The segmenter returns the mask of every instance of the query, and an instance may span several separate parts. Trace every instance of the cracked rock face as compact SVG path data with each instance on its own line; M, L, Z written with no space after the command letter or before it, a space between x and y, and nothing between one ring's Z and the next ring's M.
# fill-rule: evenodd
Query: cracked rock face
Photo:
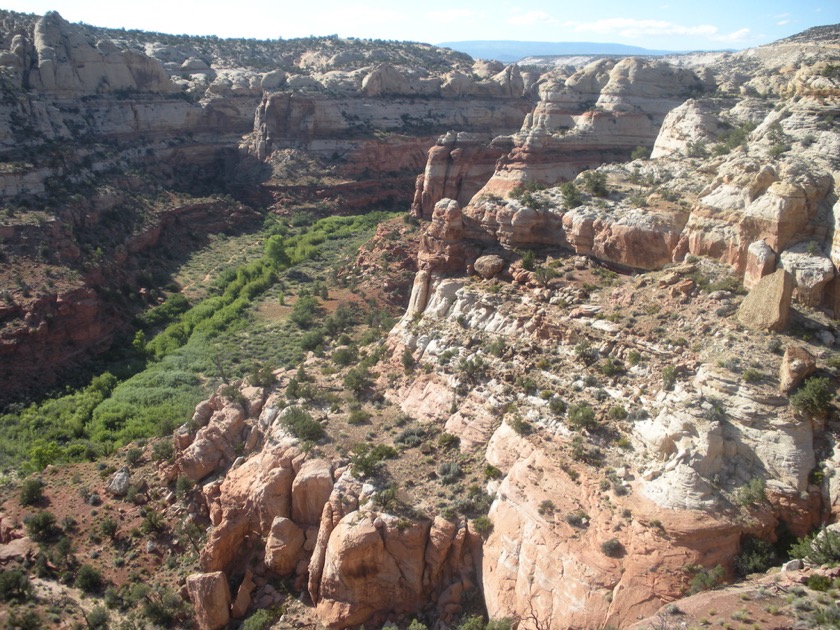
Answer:
M791 302L794 286L793 276L782 268L773 273L762 278L751 291L739 307L738 314L739 322L752 329L777 332L785 329L789 323Z
M820 252L814 243L800 243L780 253L780 264L785 270L793 275L796 287L795 293L799 301L808 306L818 306L822 301L825 287L836 275L835 268L831 260Z

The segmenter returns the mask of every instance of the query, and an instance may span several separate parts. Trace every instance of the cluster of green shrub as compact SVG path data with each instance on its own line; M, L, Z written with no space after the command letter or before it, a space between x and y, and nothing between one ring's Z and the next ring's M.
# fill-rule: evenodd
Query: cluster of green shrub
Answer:
M545 189L545 185L532 180L517 186L510 192L509 196L514 199L521 202L523 205L536 210L542 210L548 207L548 201L536 196L536 193Z
M380 211L359 216L323 218L291 234L284 226L273 227L266 241L263 257L222 273L214 283L211 296L192 306L182 295L174 295L136 319L142 333L135 338L133 356L138 359L134 375L122 381L109 371L97 376L85 387L10 411L0 416L5 438L0 443L0 466L6 469L24 464L24 470L39 470L52 463L91 460L135 439L169 433L179 424L189 419L192 409L207 393L208 380L225 376L218 356L233 357L240 363L253 361L244 355L254 349L234 336L243 327L253 301L276 283L279 274L293 266L317 257L327 244L358 238L392 215ZM269 337L279 345L261 349L264 354L288 355L290 363L302 357L301 335L290 335L288 327L314 326L318 314L316 298L304 295L295 320ZM339 331L357 317L345 307L324 320L321 328L324 332ZM366 379L357 377L354 388L364 387Z
M715 145L713 151L717 155L723 155L728 153L740 146L746 145L747 140L752 131L756 129L756 124L751 122L747 122L736 126L730 126L723 131L718 137L718 144Z

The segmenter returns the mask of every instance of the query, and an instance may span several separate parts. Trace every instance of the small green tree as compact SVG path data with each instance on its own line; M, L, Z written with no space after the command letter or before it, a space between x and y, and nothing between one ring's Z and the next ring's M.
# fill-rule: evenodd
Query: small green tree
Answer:
M584 189L590 194L597 197L606 197L609 193L606 183L606 176L603 172L588 170L581 175L582 185Z
M110 614L107 609L101 606L97 606L88 613L86 617L88 628L95 630L101 629L106 630L109 626Z
M367 444L358 444L353 447L350 458L351 466L354 475L366 478L372 477L380 470L382 463L385 459L392 459L398 456L397 450L388 445L380 444L372 447Z
M31 477L24 480L21 486L20 491L19 498L21 505L30 506L40 503L43 499L43 489L45 485L41 479Z
M834 395L829 379L825 377L812 377L807 380L794 394L790 396L790 403L796 410L813 415L818 415L826 413L830 408Z
M690 583L689 594L694 594L713 589L721 584L725 576L725 569L719 564L711 569L699 567L692 567L693 576Z
M584 429L591 430L598 426L593 408L586 403L570 406L567 416L568 424L572 427L578 429Z
M765 483L763 479L757 477L751 479L748 483L737 489L735 496L736 501L739 505L747 507L754 506L766 502Z
M267 630L274 621L275 617L269 609L261 609L254 612L251 616L246 619L242 625L242 630Z
M58 535L59 531L56 525L56 518L51 512L44 510L32 515L27 516L24 520L28 535L33 541L40 542L46 542L54 538Z
M360 365L349 370L343 380L344 386L351 390L357 397L372 385L372 381L371 376L367 367Z
M563 204L566 209L572 209L580 206L583 202L579 191L573 182L565 182L560 186L560 190L563 200Z
M75 586L84 592L90 594L100 591L104 585L104 581L100 572L90 565L84 564L79 569L76 576Z
M131 448L125 453L126 462L129 466L134 467L138 464L142 456L142 450L139 448Z
M779 563L779 558L771 544L756 537L748 536L742 542L741 547L734 559L734 567L736 575L742 578L754 573L762 573Z
M484 630L485 624L483 617L479 615L471 615L466 618L457 626L457 630Z
M677 373L676 367L672 365L668 365L663 368L662 375L663 386L665 390L671 391L676 383Z
M319 308L317 299L313 296L304 294L299 296L292 308L290 315L290 320L300 328L310 328L314 322L318 312Z
M618 557L622 555L624 551L624 547L618 539L613 538L601 543L601 552L610 557Z
M478 533L483 536L490 533L493 527L493 524L490 518L486 515L482 515L477 517L472 521L473 529Z
M833 530L823 529L799 540L790 548L790 555L795 558L806 559L819 565L835 565L840 562L840 533Z
M161 532L166 528L166 524L163 515L155 509L147 509L143 520L141 526L142 531L147 534L156 534Z
M533 271L536 266L536 256L533 250L524 250L521 254L521 261L523 269L527 271Z
M416 363L412 352L410 348L405 347L401 356L401 362L405 372L409 373L413 370Z
M21 568L14 568L0 571L0 600L7 602L13 601L24 602L28 600L32 594L32 587L26 573Z
M299 406L293 406L284 411L280 421L282 426L294 436L301 440L311 442L316 442L324 436L325 432L321 424L314 420L309 413Z
M118 528L118 522L109 516L106 516L103 520L100 525L100 530L104 536L111 539L115 538Z

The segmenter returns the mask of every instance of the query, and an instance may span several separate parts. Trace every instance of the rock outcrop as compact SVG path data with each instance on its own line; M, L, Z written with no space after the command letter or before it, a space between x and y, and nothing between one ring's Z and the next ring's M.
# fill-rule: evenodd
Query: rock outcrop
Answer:
M451 621L460 609L460 595L475 585L480 552L479 538L463 522L458 524L439 518L432 521L407 521L396 516L363 507L368 498L358 492L364 491L346 472L338 482L324 510L315 547L309 565L309 592L322 623L329 628L341 628L383 618L387 615L415 611L429 601L437 602L437 613L443 621Z
M221 572L210 572L212 573L194 574L187 578L187 589L195 608L195 619L200 630L218 630L225 627L230 619L230 612L231 596L226 576Z
M787 394L797 387L809 376L815 372L816 368L816 362L814 357L806 348L791 345L786 348L782 361L779 378L779 391L784 394Z
M300 553L303 548L305 537L304 531L288 518L279 516L274 518L266 543L264 565L279 575L288 575L294 571L300 559Z
M215 585L214 578L261 565L276 574L294 576L299 584L306 583L320 621L329 628L342 628L419 610L430 601L437 601L441 619L452 619L460 612L460 594L477 584L480 540L463 521L408 519L374 508L377 489L354 478L350 470L336 471L328 460L308 457L282 427L280 420L287 411L276 408L276 397L270 397L257 417L243 414L240 404L215 396L197 406L193 423L203 426L179 453L171 471L163 471L170 479L179 471L224 473L224 478L204 485L203 492L213 526L199 557L204 574L192 578L190 589L202 627L215 628L222 614L195 599ZM243 464L228 468L218 456L243 441L249 455ZM227 431L231 419L237 419L237 431ZM197 458L198 452L210 452L207 458Z
M780 258L780 262L785 271L793 275L795 283L795 295L799 301L808 306L818 306L823 300L823 292L827 284L834 278L836 273L834 265L830 259L821 254L813 243L801 243L782 252Z
M777 332L783 330L787 327L790 316L790 309L794 286L793 277L785 269L779 269L774 273L761 279L745 298L738 310L739 322L752 329Z
M776 256L772 249L763 241L757 241L750 244L747 254L747 261L744 273L744 286L747 290L751 290L765 276L771 274L775 270L776 262Z
M110 40L94 41L77 27L70 24L55 12L47 12L34 26L33 55L37 62L34 68L30 69L21 60L19 65L24 69L23 81L33 88L50 95L75 98L87 95L129 90L159 93L172 92L175 88L163 66L157 60L132 50L121 50Z

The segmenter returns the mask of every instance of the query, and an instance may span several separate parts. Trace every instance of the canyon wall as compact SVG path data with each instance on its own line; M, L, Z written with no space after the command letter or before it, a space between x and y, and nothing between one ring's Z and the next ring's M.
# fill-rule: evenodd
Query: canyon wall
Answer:
M255 47L216 39L156 36L70 24L54 11L41 17L2 11L0 35L0 194L11 209L0 221L8 265L1 280L6 298L3 310L4 395L39 390L107 348L117 332L125 332L132 308L112 294L138 291L137 261L160 250L161 238L185 230L235 229L256 216L237 204L167 203L169 190L199 197L228 193L261 209L269 206L282 214L300 203L325 202L331 212L359 212L375 207L403 207L409 203L417 177L437 136L454 127L495 135L516 129L531 106L518 67L474 63L469 57L423 45L385 45L329 39L257 43L262 60L255 61ZM33 381L21 357L37 356L44 368ZM313 47L350 47L323 59ZM116 222L131 226L127 234L108 233ZM184 212L189 207L212 208L207 214ZM133 208L138 197L146 210ZM439 68L432 72L421 68L426 64Z

